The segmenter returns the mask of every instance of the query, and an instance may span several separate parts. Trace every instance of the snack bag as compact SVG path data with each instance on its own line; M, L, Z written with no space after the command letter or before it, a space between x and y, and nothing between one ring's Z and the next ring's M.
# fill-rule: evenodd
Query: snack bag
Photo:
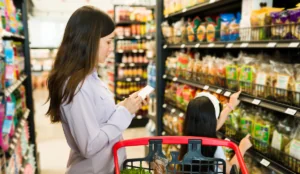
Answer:
M250 135L253 128L254 122L254 115L253 110L248 110L250 111L245 111L243 112L241 117L240 118L240 126L239 124L241 132L246 135L246 134L250 133Z
M218 38L219 40L220 31L219 33L220 29L220 25L221 21L219 17L217 19L215 23L212 19L213 18L207 17L206 18L207 23L206 30L206 38L207 42L213 42L217 40Z
M294 103L296 106L300 106L300 64L296 64L294 67L296 68L294 68L295 70L295 89L294 87L295 91L294 98Z
M239 29L241 17L241 13L237 13L236 18L232 21L231 22L229 25L229 41L235 41L239 39Z
M184 23L184 19L182 18L181 20L176 22L176 23L173 24L174 32L174 34L173 43L176 44L182 43L182 37L183 33L181 32L185 31L182 29L185 28Z
M225 87L226 79L226 67L229 62L227 60L221 59L217 59L215 60L216 74L216 82L215 80L216 85L221 87Z
M176 103L178 107L181 107L183 103L183 94L184 86L182 85L178 85L176 92Z
M195 60L190 56L189 55L189 59L187 67L186 72L185 78L188 80L192 79L193 72L193 68L195 63Z
M238 84L237 85L238 77L238 66L234 64L231 64L226 66L226 82L228 89L237 90Z
M296 8L293 9L289 9L287 10L289 14L289 18L291 25L292 23L291 28L292 38L290 39L300 39L299 22L300 24L300 5L298 4Z
M161 24L162 30L163 35L165 39L167 42L167 43L172 44L173 42L173 28L170 26L169 25L167 21L166 21Z
M177 58L178 57L177 61L178 59L177 68L177 72L176 74L180 77L186 78L187 70L189 59L189 55L182 53L178 53L178 54Z
M193 68L193 80L198 81L200 81L200 79L202 71L202 61L200 59L200 53L195 53L195 62Z
M284 151L287 154L299 160L300 160L300 127L298 126L295 130L295 132L293 133L291 141L285 146ZM294 164L293 159L291 158L289 158L288 165L291 166ZM295 172L299 173L300 171L300 164L298 163L296 164L298 165L294 167L297 168L297 171Z
M187 25L187 37L189 42L193 42L195 39L194 26L192 22L191 23L190 18Z
M275 39L280 39L285 38L290 31L290 26L286 24L288 24L290 23L289 20L289 15L288 11L284 11L280 12L275 12L271 13L272 21L272 25L273 25L271 29L272 34L272 38Z
M271 95L271 89L269 89L273 86L272 83L272 78L271 76L272 72L272 68L270 64L266 64L264 63L259 66L261 67L258 67L256 76L255 83L254 96L260 97L262 98L266 98Z
M244 57L242 58L243 64L241 68L239 79L240 83L240 90L241 90L247 93L252 94L253 88L253 84L252 84L255 80L256 71L255 64L255 59L250 57Z
M197 34L197 40L201 42L206 40L206 23L204 22L202 22L197 29L196 36Z
M221 41L229 41L230 31L230 23L234 20L235 20L234 14L228 13L230 14L221 14L220 16L221 22L221 26L220 35Z

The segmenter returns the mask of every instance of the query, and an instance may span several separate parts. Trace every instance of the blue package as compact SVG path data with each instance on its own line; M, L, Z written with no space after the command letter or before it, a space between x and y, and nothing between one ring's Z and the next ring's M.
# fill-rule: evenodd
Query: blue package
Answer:
M220 15L221 23L220 35L221 41L229 41L230 31L230 27L229 27L231 22L235 20L234 14L228 13L230 14L222 14Z
M15 112L15 103L11 102L7 102L6 105L6 116L14 116Z
M241 18L241 14L239 11L236 16L235 20L232 21L229 26L230 31L229 40L231 41L235 41L239 39L239 27Z
M13 49L11 45L11 42L9 41L7 41L3 44L5 44L4 50L5 58L5 62L8 64L13 64L14 62L14 53Z
M12 120L5 119L3 123L2 132L4 134L9 134L11 130L12 124Z

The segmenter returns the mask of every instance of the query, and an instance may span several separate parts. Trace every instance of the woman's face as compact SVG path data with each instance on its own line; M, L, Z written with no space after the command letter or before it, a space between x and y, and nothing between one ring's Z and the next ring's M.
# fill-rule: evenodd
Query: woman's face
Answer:
M98 63L104 63L106 58L107 58L109 54L113 49L111 46L111 42L112 42L114 36L114 32L112 32L112 33L100 39L99 44L98 59Z

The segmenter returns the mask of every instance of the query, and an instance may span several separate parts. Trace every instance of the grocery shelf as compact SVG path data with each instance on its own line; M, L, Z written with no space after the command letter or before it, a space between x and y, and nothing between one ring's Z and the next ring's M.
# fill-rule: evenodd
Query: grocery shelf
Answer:
M115 52L121 54L126 53L143 53L147 50L141 49L134 49L130 50L118 50Z
M275 173L285 174L289 173L290 174L295 174L297 173L287 168L275 161L267 157L263 154L259 152L253 148L250 148L246 153L253 159L254 159L259 163L268 168L274 171L275 171ZM233 142L237 144L239 144L239 142L229 137L225 136L225 134L219 131L217 131L217 136L223 139L226 138Z
M156 124L157 124L157 117L153 115L147 114L147 117L151 120Z
M116 63L116 66L123 67L137 67L135 66L141 67L142 66L143 67L148 66L148 63Z
M147 122L148 124L149 119L147 117L141 116L137 116L135 117L134 117L129 127L129 128L142 127L146 126Z
M144 82L148 80L140 77L131 77L133 78L129 77L127 78L122 78L116 79L117 83L118 81L125 82Z
M116 35L115 40L138 40L145 39L149 40L154 39L154 35L147 35L143 36L137 35L136 36L132 36L128 37L124 36L117 36Z
M145 24L145 22L135 21L120 21L122 22L118 22L117 21L116 26L128 25L135 24Z
M231 5L230 7L236 6L237 5L241 5L239 4L240 0L205 0L208 2L203 3L187 8L185 8L177 12L173 13L170 14L165 16L165 18L178 17L186 16L195 14L195 15L202 11L206 11L218 8L224 8L229 5Z
M166 49L178 49L183 48L208 49L206 48L215 49L219 48L228 49L244 49L259 48L263 49L286 48L292 49L293 48L299 48L300 44L299 40L271 40L267 41L243 41L223 42L196 42L177 44L164 44L163 48Z
M8 96L18 88L24 81L27 77L27 75L21 75L19 80L17 80L14 84L9 87L5 89L4 88L4 92L5 96Z
M14 152L15 147L18 140L20 136L21 132L24 127L26 121L30 113L30 111L28 108L23 115L20 121L19 122L18 126L16 127L15 132L11 141L9 145L8 155L9 153L10 157Z
M273 101L257 97L243 93L241 93L239 99L240 100L244 102L269 109L275 111L279 112L298 117L300 117L300 108L293 106L288 105L286 104ZM227 89L220 87L209 85L207 85L192 81L183 79L168 75L163 75L163 79L167 79L173 81L173 82L177 82L189 85L198 88L212 92L224 95L226 97L230 97L235 91Z
M4 30L2 34L2 38L5 40L11 40L9 39L16 40L23 40L26 38L24 36L17 34L12 33Z
M157 7L153 6L149 5L151 6L144 5L134 4L129 5L123 4L115 4L115 6L120 7L129 7L127 6L132 7L143 7L149 9L154 9Z

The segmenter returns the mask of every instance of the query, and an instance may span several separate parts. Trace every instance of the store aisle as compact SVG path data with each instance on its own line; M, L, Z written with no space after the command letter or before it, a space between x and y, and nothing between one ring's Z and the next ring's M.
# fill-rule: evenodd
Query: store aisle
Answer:
M64 174L69 152L69 148L66 142L62 128L60 124L50 124L49 119L45 114L48 108L48 104L44 104L47 98L47 89L36 89L33 93L35 104L35 119L37 148L40 155L40 164L41 174ZM124 138L127 139L138 137L143 137L147 135L146 128L137 128L135 129L129 129L124 132ZM132 147L127 149L127 154L128 158L144 157L145 151L144 147Z

